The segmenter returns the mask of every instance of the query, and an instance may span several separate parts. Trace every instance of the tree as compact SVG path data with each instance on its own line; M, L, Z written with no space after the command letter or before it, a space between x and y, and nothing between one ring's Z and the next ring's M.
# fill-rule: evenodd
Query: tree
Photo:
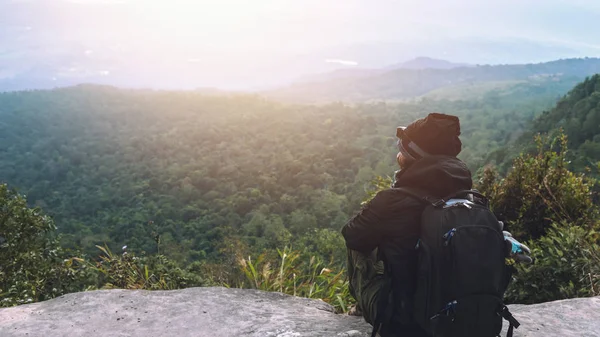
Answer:
M576 174L569 170L567 157L568 153L567 138L563 133L555 137L536 136L536 142L538 150L536 154L522 154L513 161L513 166L504 179L498 180L497 175L492 168L487 168L478 188L490 198L493 210L497 217L505 223L515 236L522 240L537 239L545 235L551 223L567 223L573 226L591 227L598 215L598 209L594 204L592 198L592 192L595 181L582 174Z
M508 225L508 229L521 240L526 240L532 251L533 264L515 264L517 272L507 292L507 301L515 303L535 303L584 296L595 296L600 294L600 260L599 249L600 237L597 232L600 228L598 208L593 201L592 192L595 181L582 174L574 173L568 169L567 156L568 152L566 135L560 134L555 137L536 136L538 150L536 154L522 154L514 160L512 169L503 179L499 179L497 174L491 166L485 169L479 184L478 189L489 197L495 214Z
M54 235L55 225L48 216L42 215L39 209L27 207L26 200L3 183L0 187L0 306L8 306L39 301L55 297L82 288L86 273L81 259L74 257L67 258L67 254L59 247L58 240Z

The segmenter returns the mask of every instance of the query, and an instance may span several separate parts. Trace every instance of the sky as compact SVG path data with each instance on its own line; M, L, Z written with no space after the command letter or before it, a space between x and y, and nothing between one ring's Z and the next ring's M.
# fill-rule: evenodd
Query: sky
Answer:
M427 56L471 63L514 63L546 61L560 57L600 56L600 37L594 28L600 20L600 2L576 0L504 0L500 1L462 0L414 1L388 0L55 0L0 0L0 79L36 66L58 67L55 76L95 74L109 77L134 71L141 81L161 80L188 86L192 85L234 88L260 87L286 82L304 74L323 72L339 67L381 67L419 56ZM180 81L184 73L197 80Z

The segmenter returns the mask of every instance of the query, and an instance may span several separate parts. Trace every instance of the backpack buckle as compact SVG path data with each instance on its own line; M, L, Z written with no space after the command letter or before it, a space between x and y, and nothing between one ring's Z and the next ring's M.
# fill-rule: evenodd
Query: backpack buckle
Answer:
M457 229L456 228L452 228L451 230L444 234L442 238L445 240L444 245L444 246L448 246L449 242L456 233Z

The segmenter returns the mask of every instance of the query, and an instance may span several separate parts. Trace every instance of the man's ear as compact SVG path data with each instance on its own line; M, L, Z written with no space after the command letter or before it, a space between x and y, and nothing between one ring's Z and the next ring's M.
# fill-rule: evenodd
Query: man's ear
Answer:
M401 169L405 168L406 164L406 157L399 151L397 154L396 159L398 164Z
M414 160L406 156L403 152L399 151L396 156L397 162L400 168L401 169L405 169L409 166L414 162Z

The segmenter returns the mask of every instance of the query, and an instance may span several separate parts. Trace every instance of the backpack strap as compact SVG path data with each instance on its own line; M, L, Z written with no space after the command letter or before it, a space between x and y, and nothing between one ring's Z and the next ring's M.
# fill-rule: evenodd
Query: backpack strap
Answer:
M399 187L397 188L393 188L394 190L398 190L406 194L423 203L435 206L437 207L443 204L446 201L443 199L433 197L423 191L419 189L403 187Z
M457 197L467 195L473 195L479 198L486 199L487 199L485 196L478 191L476 190L462 190L448 196L444 198L444 200L448 200Z
M513 337L514 329L517 329L520 325L520 324L512 314L509 310L507 306L503 306L502 310L500 311L499 315L505 319L509 322L509 327L507 333L507 337Z
M448 200L459 197L463 197L466 195L471 195L481 200L484 205L489 206L488 198L476 190L462 190L454 193L443 198L439 198L433 197L426 193L421 190L413 188L400 187L393 189L399 190L408 195L414 198L423 202L434 206L435 207L439 207L445 204Z

